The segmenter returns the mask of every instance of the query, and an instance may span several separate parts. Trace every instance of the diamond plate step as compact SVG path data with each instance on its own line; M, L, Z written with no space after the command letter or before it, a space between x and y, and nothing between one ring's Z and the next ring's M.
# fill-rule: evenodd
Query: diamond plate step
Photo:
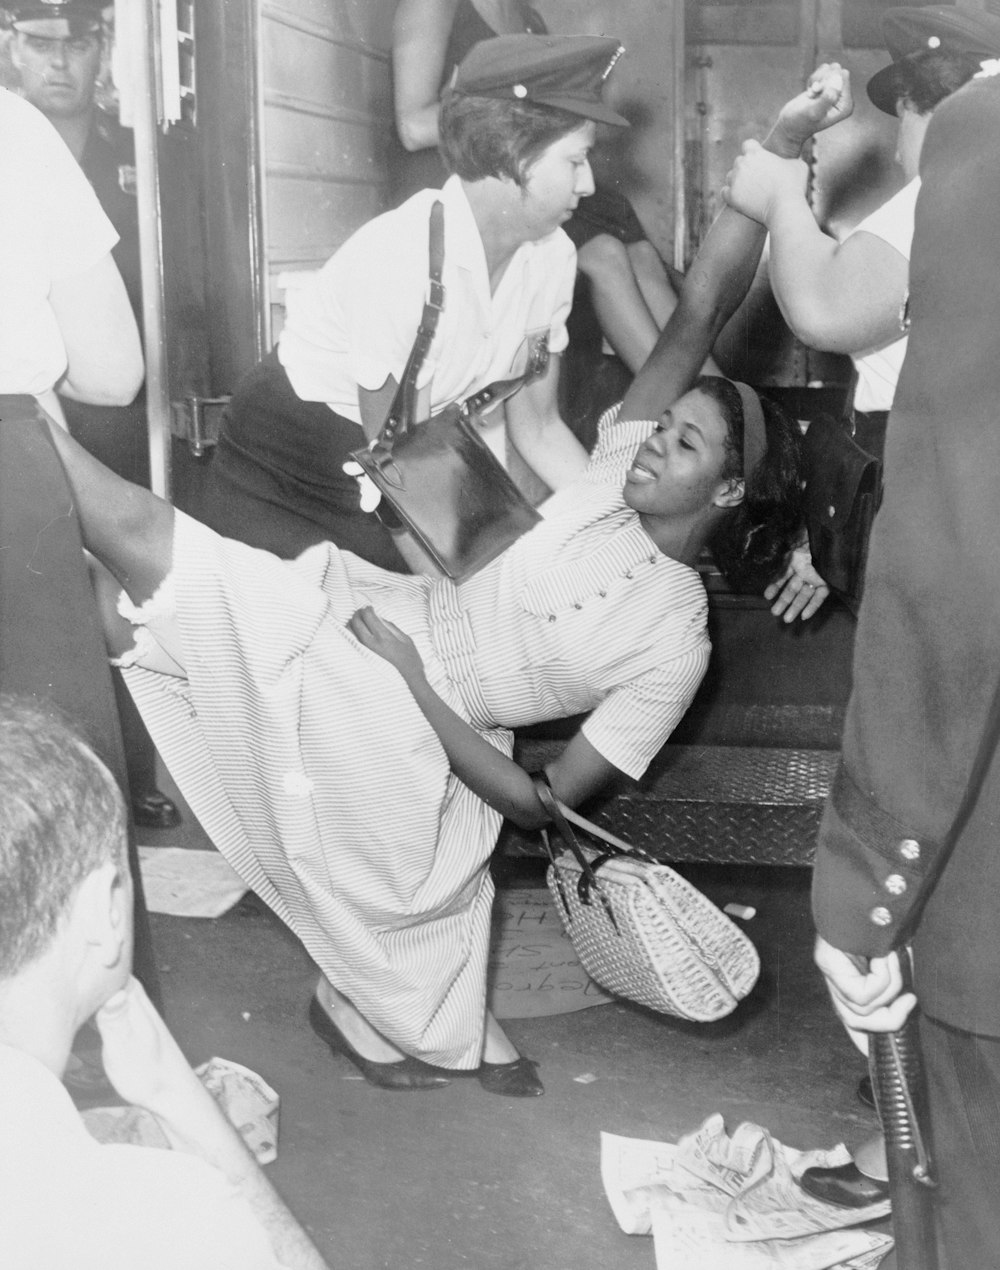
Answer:
M671 743L735 746L771 746L812 749L839 749L844 725L845 709L842 705L731 703L701 705L696 701L671 737Z
M794 748L771 746L692 746L667 744L641 783L621 781L609 794L586 809L591 819L661 859L670 861L810 865L823 802L832 784L839 753L834 749ZM531 770L553 759L565 742L519 738L517 747L518 761ZM536 835L524 835L508 824L501 838L501 848L516 854L540 854L541 848Z

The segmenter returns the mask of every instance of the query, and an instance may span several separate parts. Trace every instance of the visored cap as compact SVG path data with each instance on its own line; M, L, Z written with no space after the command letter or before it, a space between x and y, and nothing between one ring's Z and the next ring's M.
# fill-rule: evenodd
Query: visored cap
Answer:
M517 101L559 109L599 122L629 127L629 121L606 105L601 98L604 82L625 48L616 40L608 37L540 35L523 34L496 37L476 44L458 66L451 84L452 91L460 94Z
M7 25L17 28L22 23L59 19L68 21L73 31L95 31L101 28L103 21L103 11L108 5L100 0L25 0L21 4L14 0L8 0L0 6L7 19Z
M901 7L888 9L883 18L883 34L893 62L874 74L867 83L867 94L875 106L886 113L895 115L897 94L896 63L921 52L937 49L952 53L969 53L987 59L1000 57L1000 17L984 11L973 11L952 6L931 5L917 8Z

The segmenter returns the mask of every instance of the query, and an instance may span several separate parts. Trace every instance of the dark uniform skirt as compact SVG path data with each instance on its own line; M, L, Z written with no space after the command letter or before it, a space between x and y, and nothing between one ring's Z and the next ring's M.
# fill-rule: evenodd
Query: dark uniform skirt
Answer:
M395 571L409 572L391 537L374 515L361 512L357 481L341 470L350 453L366 443L361 426L331 410L325 403L300 400L275 352L271 352L240 384L227 409L207 482L200 518L218 533L291 560L318 542L330 541L370 562Z

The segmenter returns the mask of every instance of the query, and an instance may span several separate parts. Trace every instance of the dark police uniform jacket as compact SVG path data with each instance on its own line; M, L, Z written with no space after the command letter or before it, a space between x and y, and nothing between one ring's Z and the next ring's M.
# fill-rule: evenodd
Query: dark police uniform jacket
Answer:
M994 754L977 804L939 880L933 881L935 862L961 802L1000 673L1000 82L1000 76L975 80L938 107L925 138L911 267L911 338L887 433L885 498L872 537L865 597L860 613L841 767L820 828L812 904L819 934L840 949L867 956L884 955L898 942L901 930L922 908L913 943L916 993L926 1014L955 1027L1000 1037L1000 758Z

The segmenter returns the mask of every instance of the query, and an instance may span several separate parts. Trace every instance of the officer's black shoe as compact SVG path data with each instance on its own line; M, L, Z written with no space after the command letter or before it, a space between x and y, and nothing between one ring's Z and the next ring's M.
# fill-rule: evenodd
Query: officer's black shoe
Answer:
M889 1200L889 1187L888 1182L872 1178L863 1173L852 1162L838 1167L806 1169L798 1184L811 1196L826 1203L840 1207L858 1209Z
M145 794L132 799L132 808L133 820L137 827L160 829L167 829L175 827L181 823L181 815L175 803L155 788Z

